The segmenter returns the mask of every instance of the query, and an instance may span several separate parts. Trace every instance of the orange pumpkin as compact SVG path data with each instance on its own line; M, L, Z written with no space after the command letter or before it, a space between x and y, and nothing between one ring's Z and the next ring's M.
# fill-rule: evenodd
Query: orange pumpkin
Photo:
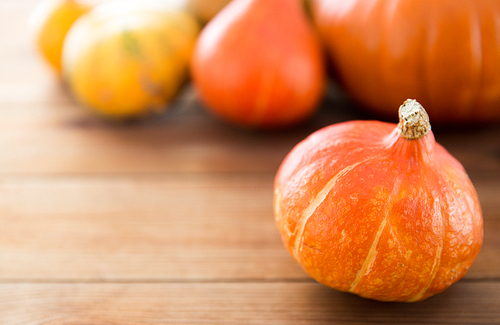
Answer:
M433 122L443 124L500 121L500 30L497 25L500 18L500 0L397 0L393 1L381 0L368 1L362 0L311 0L314 19L327 48L338 79L355 101L385 117L391 116L392 110L407 98L418 98L426 109Z
M302 3L297 0L233 0L215 17L203 29L198 39L193 53L192 66L193 81L200 97L208 109L224 119L242 126L260 128L269 128L287 126L301 122L309 117L316 111L318 101L322 98L325 80L324 61L320 44L302 8Z
M139 118L153 113L165 111L189 76L189 66L192 50L200 28L195 18L178 7L169 7L160 3L154 2L139 4L133 1L113 1L96 7L72 26L65 40L63 51L63 75L76 99L83 105L92 109L103 117L122 119Z
M68 31L75 21L82 15L88 12L91 8L90 4L75 0L44 0L39 2L30 17L29 28L32 34L37 47L41 54L46 60L57 72L61 72L61 56L64 39Z
M351 121L329 126L314 133L296 146L283 161L275 180L275 218L285 246L296 261L316 280L328 286L369 298L385 301L420 301L442 291L463 277L474 261L482 246L483 234L482 212L476 192L462 165L435 141L425 110L415 101L407 101L400 109L400 121L398 125L376 121Z

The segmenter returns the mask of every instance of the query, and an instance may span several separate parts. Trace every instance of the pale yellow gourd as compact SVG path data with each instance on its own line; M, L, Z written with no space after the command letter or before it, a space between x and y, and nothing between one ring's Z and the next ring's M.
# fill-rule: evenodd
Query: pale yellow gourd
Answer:
M181 9L173 8L157 8L149 6L134 6L128 9L123 6L123 1L98 6L74 24L68 33L63 50L63 74L73 94L79 102L106 117L123 119L140 117L166 109L170 101L174 98L189 75L189 64L193 45L200 28L195 18Z

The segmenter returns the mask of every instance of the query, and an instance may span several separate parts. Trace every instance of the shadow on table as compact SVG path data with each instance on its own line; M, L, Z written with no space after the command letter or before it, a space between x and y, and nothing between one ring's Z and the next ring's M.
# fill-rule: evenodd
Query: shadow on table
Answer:
M494 324L500 320L500 302L492 304L491 301L495 301L495 289L485 283L470 281L462 281L450 287L442 293L420 302L411 303L391 302L381 302L363 298L347 293L340 292L320 285L309 291L310 297L309 301L314 302L310 316L317 315L317 321L327 321L335 323L378 324L396 323L413 324L429 324L433 323L446 324Z

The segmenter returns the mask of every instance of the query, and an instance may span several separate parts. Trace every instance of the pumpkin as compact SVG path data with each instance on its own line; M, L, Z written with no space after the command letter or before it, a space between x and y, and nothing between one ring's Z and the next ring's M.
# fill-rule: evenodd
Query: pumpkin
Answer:
M192 79L198 94L206 109L225 120L243 127L256 128L273 128L289 126L303 121L311 116L316 110L324 92L325 77L324 58L319 40L305 14L301 3L297 0L233 0L218 13L203 29L196 43L192 60Z
M194 43L200 28L195 18L177 7L168 9L154 6L140 6L131 2L117 1L98 6L74 24L68 33L63 50L63 71L64 77L77 100L85 106L89 107L104 117L123 119L138 118L154 113L164 111L175 97L189 76L189 63ZM131 7L123 6L128 3Z
M61 68L61 56L63 44L66 34L74 22L82 15L88 12L91 8L90 4L75 0L44 0L39 2L31 14L29 22L29 29L38 50L47 62L60 74Z
M500 2L492 0L397 0L393 1L381 0L368 1L360 0L311 0L314 20L329 54L330 60L340 83L353 100L384 118L390 118L393 109L407 98L418 98L434 123L445 124L482 123L500 120L500 30L497 25L500 18Z
M481 207L475 190L462 165L434 140L427 114L418 102L409 100L400 107L399 124L376 121L352 121L331 125L315 132L300 143L287 155L276 175L274 189L275 218L285 246L296 261L317 281L335 289L382 301L420 301L440 292L463 277L473 263L481 248L483 239L483 227Z

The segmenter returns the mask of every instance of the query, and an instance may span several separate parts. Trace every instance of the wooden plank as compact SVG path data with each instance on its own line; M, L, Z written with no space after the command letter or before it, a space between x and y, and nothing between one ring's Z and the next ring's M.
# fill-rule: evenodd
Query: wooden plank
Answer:
M204 112L193 93L192 88L188 88L173 105L171 111L156 119L132 124L120 124L106 123L76 104L50 105L39 103L30 105L24 104L5 104L0 110L0 174L81 174L110 173L191 172L275 172L288 152L300 141L319 127L318 123L324 123L320 116L301 127L279 132L261 132L245 130L229 125ZM336 118L331 116L326 121Z
M500 283L460 282L440 294L418 303L382 303L335 291L316 283L116 283L0 284L0 312L4 324L131 324L280 324L375 324L498 324L500 320Z
M276 170L291 146L281 142L279 136L271 138L264 135L254 135L218 125L195 119L178 123L167 122L162 125L113 126L76 121L44 121L44 116L39 116L41 120L36 123L45 124L35 128L23 127L16 129L11 128L0 131L0 174L29 174L33 175L46 174L91 174L100 173L105 174L177 172L271 172Z
M282 245L274 220L272 206L272 174L248 175L179 175L68 177L16 177L0 179L0 279L51 280L85 280L204 279L302 279L309 278L292 259ZM481 254L466 277L477 279L500 279L500 243L498 235L500 231L500 202L492 199L494 192L488 192L492 200L485 205L485 241ZM499 183L492 190L498 191Z
M83 279L203 279L238 278L267 279L304 277L304 273L291 258L282 245L272 214L272 179L270 175L252 176L154 176L148 177L108 177L7 179L0 182L0 279L74 280Z

